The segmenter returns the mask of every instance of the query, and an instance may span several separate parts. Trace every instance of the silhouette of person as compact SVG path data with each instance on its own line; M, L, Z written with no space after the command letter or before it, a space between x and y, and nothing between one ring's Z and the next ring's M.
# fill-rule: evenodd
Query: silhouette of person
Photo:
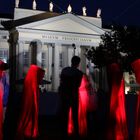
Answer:
M29 139L33 139L37 138L39 134L38 129L38 122L39 100L39 85L41 82L44 76L45 72L44 70L36 65L31 65L25 78L24 82L24 86L23 93L21 101L21 111L19 116L19 120L17 128L16 137L17 140L21 140L23 138Z
M67 138L68 121L69 111L71 107L72 112L72 116L74 127L75 136L78 136L78 105L79 103L78 98L79 100L78 92L82 78L83 74L82 71L79 70L78 67L80 63L80 57L76 56L73 56L71 60L71 67L65 67L62 71L60 77L60 81L59 92L61 97L62 105L62 118L63 124L62 122L63 128L64 137L65 135Z

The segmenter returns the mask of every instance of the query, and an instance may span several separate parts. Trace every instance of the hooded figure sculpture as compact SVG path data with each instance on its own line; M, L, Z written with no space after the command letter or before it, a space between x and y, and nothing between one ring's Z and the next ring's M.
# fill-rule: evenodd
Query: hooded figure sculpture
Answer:
M39 102L39 85L41 82L44 76L45 72L43 69L35 65L31 65L25 78L24 83L24 89L22 97L21 106L21 111L19 117L19 121L17 129L17 133L16 137L17 139L21 139L25 137L26 138L37 138L39 134L38 129L38 120Z
M8 68L6 63L4 63L1 59L0 62L0 140L4 139L3 138L3 131L2 133L3 127L3 103L4 89L3 80L3 76L4 70L6 70Z
M136 115L135 121L134 140L139 140L140 138L140 90L138 96L137 102L136 111L135 117ZM136 79L137 83L140 84L140 59L137 59L131 63L131 66L134 72Z

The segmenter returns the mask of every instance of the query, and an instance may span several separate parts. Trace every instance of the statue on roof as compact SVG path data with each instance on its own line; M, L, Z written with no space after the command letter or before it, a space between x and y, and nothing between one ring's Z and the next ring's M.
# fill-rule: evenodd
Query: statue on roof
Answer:
M53 12L53 3L51 1L49 4L49 11L52 12Z
M18 8L19 6L19 0L16 0L15 3L15 7Z
M67 10L68 13L71 13L72 12L72 8L70 4L69 3Z
M33 10L36 10L36 0L33 0L33 7L32 5Z
M102 9L98 8L96 16L98 17L96 18L101 18L101 10Z
M82 6L83 16L86 16L87 15L86 10L87 10L85 6L83 8Z

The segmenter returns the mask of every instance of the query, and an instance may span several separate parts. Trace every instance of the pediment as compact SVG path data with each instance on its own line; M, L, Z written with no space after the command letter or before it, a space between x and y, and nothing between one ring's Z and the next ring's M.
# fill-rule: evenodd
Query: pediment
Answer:
M90 23L75 15L68 13L69 14L58 15L60 16L53 17L46 19L35 22L28 24L26 24L19 27L22 28L27 28L41 30L56 31L61 32L76 33L87 34L100 35L104 33L104 30L103 30L95 25Z

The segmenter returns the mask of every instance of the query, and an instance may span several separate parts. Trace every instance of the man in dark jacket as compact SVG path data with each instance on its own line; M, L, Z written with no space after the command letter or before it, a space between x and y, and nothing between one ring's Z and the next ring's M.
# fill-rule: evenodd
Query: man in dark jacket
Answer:
M82 78L83 72L78 69L80 62L80 57L76 56L73 56L71 60L71 67L65 67L62 71L60 77L60 83L59 92L61 97L62 103L62 116L64 135L67 136L68 122L69 112L71 106L72 109L72 117L74 125L74 130L75 136L78 136L78 98L78 89L79 89Z

